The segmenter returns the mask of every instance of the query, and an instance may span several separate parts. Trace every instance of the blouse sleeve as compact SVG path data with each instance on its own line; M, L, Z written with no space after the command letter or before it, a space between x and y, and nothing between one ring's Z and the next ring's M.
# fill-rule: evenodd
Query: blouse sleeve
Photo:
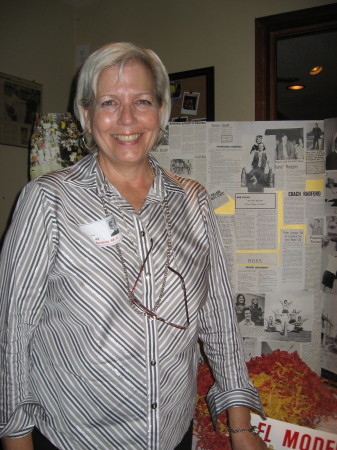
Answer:
M51 264L55 238L43 190L39 186L35 179L25 187L20 196L14 212L12 222L5 239L0 261L0 305L0 436L20 437L29 433L34 425L28 406L36 403L30 388L30 352L34 331L42 314L48 276Z
M235 314L231 290L227 273L223 245L216 217L213 211L210 199L206 196L202 206L206 230L209 241L209 249L208 298L204 306L200 311L200 338L203 343L205 353L210 364L215 381L207 396L207 400L213 422L215 425L218 416L226 409L236 406L244 406L256 412L265 418L258 392L249 380L247 367L244 358L241 337L238 328L237 319Z

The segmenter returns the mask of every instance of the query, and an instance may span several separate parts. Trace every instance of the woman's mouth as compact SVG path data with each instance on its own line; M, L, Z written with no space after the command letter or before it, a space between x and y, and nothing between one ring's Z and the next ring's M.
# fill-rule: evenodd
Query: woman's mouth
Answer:
M119 141L122 142L131 142L136 140L142 135L139 133L135 134L126 135L118 134L114 134L113 137Z

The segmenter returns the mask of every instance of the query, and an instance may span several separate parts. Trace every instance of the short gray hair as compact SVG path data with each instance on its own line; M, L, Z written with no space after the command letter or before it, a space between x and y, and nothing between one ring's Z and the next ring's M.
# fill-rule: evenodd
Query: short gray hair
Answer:
M160 59L154 51L142 47L134 43L122 42L117 43L110 43L98 49L88 57L80 71L77 83L77 88L74 103L74 112L85 132L86 126L82 108L89 109L96 96L97 88L97 78L105 68L116 65L122 70L127 62L131 60L137 60L144 64L151 72L153 76L155 84L155 95L159 105L161 107L160 122L161 129L164 130L169 120L171 108L170 91L170 84L168 75L165 67Z

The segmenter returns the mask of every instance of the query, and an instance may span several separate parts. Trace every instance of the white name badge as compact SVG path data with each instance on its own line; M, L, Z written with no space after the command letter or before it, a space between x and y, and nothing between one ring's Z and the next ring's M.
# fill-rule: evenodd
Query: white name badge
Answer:
M81 231L92 239L97 246L107 246L114 245L120 242L123 237L118 228L115 220L113 216L111 215L100 220L86 224L80 224L79 227Z

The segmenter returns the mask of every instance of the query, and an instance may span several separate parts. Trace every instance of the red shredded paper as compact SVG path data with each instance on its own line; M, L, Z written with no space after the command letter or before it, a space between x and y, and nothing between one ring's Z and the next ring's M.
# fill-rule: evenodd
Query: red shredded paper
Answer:
M278 420L313 428L321 421L337 417L337 392L307 366L300 358L297 353L290 353L277 350L270 354L254 358L247 363L250 379L259 392L266 416ZM225 434L227 426L227 416L223 413L218 419L218 432L215 432L211 421L206 402L206 395L215 381L207 364L200 364L198 374L197 401L194 432L197 439L196 450L231 450L230 439Z
M330 386L304 363L296 352L289 354L288 352L277 350L270 354L251 359L247 364L248 369L251 380L256 388L258 388L266 415L271 418L303 426L314 428L322 420L326 420L337 417L337 398Z

